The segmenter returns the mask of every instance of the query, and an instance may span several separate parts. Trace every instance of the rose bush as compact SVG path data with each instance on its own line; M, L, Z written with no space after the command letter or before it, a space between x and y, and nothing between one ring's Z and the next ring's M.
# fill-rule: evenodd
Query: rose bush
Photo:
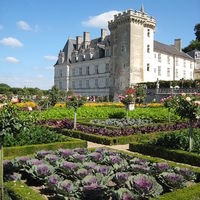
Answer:
M168 109L173 108L174 108L174 110L175 114L179 115L182 119L188 119L190 124L189 133L190 133L189 150L192 151L193 145L193 125L200 117L200 95L199 93L189 94L183 93L180 95L163 99L164 106L168 108Z

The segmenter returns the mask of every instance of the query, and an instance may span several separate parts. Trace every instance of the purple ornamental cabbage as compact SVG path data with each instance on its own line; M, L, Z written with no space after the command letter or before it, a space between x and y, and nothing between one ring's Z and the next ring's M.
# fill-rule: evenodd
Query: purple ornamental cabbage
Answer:
M186 180L191 181L192 181L196 180L196 176L195 172L194 172L187 168L183 168L177 167L175 168L175 172L183 176Z
M133 159L131 159L130 162L131 163L140 165L147 166L149 165L149 161L148 163L145 159L135 158Z
M74 151L70 149L59 149L58 151L61 156L65 158L67 158L72 155L73 155Z
M43 159L46 155L55 153L51 150L47 151L48 150L42 150L37 152L36 151L35 157L39 159Z
M123 159L118 155L111 156L113 155L109 156L109 161L110 159L111 164L119 164L123 162Z
M153 185L154 184L150 181L152 180L147 179L149 178L145 176L138 176L140 177L135 177L134 180L134 184L136 188L140 190L144 193L148 193L151 189Z
M37 165L41 165L43 163L42 160L35 159L31 159L27 161L26 164L30 166Z
M94 152L87 155L92 159L90 160L92 160L96 162L100 161L102 158L102 154L97 152Z
M63 180L65 181L61 181L57 183L57 190L58 190L57 192L65 196L66 197L70 195L70 193L72 193L75 189L73 184L72 181L68 180Z
M126 172L117 172L114 177L114 181L119 185L121 185L125 183L127 181L130 174Z
M163 191L163 189L161 185L157 183L156 179L154 177L143 174L137 174L139 175L131 176L129 177L127 182L126 183L129 190L132 190L136 192L139 196L143 198L156 197L160 195Z
M184 179L182 175L174 173L172 173L164 172L160 174L159 177L160 181L170 190L173 191L175 189L182 188L184 183Z
M163 172L168 170L169 168L169 167L168 163L160 162L162 163L154 163L153 166L154 169L159 172Z
M60 180L61 178L57 175L50 175L47 179L48 184L53 186L57 184Z
M137 164L133 164L130 166L133 174L142 173L146 173L150 172L150 168L146 166Z
M87 157L84 155L80 154L76 153L78 154L74 154L73 157L73 161L76 162L83 162Z
M84 167L89 170L93 170L97 164L94 162L84 162L83 164L83 168Z
M77 152L79 154L84 155L88 153L88 149L86 148L76 148L75 147L74 152Z
M79 165L76 163L65 161L61 163L60 166L61 168L65 170L65 174L66 173L72 174L73 173L78 169Z
M82 169L78 169L76 173L77 176L81 179L88 175L90 173L87 169L81 168Z
M44 158L44 160L48 161L49 163L54 165L59 158L57 155L53 154L47 154Z
M85 177L82 181L83 186L83 190L88 191L100 190L104 187L99 184L97 179L96 176L92 175L89 175Z
M108 175L110 173L111 169L109 166L103 165L98 165L95 167L95 171L98 173L100 173L104 175Z
M48 176L52 174L52 170L51 166L50 166L46 164L39 164L41 165L37 165L33 166L36 176L40 177L44 177Z

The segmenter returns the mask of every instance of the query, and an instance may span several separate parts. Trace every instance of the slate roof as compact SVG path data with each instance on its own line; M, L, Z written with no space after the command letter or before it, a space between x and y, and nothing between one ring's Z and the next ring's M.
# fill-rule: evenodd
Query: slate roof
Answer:
M158 52L171 55L174 56L181 57L186 59L193 60L193 58L187 54L183 52L178 50L174 45L168 45L161 43L157 41L154 41L154 52Z

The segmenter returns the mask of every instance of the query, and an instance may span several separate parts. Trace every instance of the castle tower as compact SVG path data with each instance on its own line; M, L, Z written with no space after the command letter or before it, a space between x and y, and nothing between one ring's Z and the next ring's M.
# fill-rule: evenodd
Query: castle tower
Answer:
M114 20L110 21L108 25L110 31L111 39L111 52L112 50L111 60L112 72L111 70L112 86L110 92L112 97L116 98L120 93L123 93L126 87L130 87L136 83L144 81L144 70L146 67L147 62L152 62L151 59L153 55L153 51L154 31L156 23L154 18L150 17L144 12L144 8L142 8L141 11L137 11L129 10L114 16ZM148 63L149 65L152 63Z

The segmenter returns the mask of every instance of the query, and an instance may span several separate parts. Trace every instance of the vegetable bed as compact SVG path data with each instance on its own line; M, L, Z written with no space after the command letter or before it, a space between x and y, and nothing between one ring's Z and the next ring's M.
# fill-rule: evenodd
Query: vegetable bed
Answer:
M91 152L89 150L82 148L73 149L59 149L56 151L45 151L43 150L36 153L34 158L28 157L19 157L12 160L8 160L4 161L5 180L17 180L21 179L28 184L40 186L44 185L40 191L41 193L46 195L50 199L54 200L58 199L105 200L135 199L137 200L148 199L154 197L158 197L163 194L196 184L199 180L199 175L195 172L187 168L172 167L167 163L162 162L158 163L153 163L149 161L119 152L103 148L98 148Z

